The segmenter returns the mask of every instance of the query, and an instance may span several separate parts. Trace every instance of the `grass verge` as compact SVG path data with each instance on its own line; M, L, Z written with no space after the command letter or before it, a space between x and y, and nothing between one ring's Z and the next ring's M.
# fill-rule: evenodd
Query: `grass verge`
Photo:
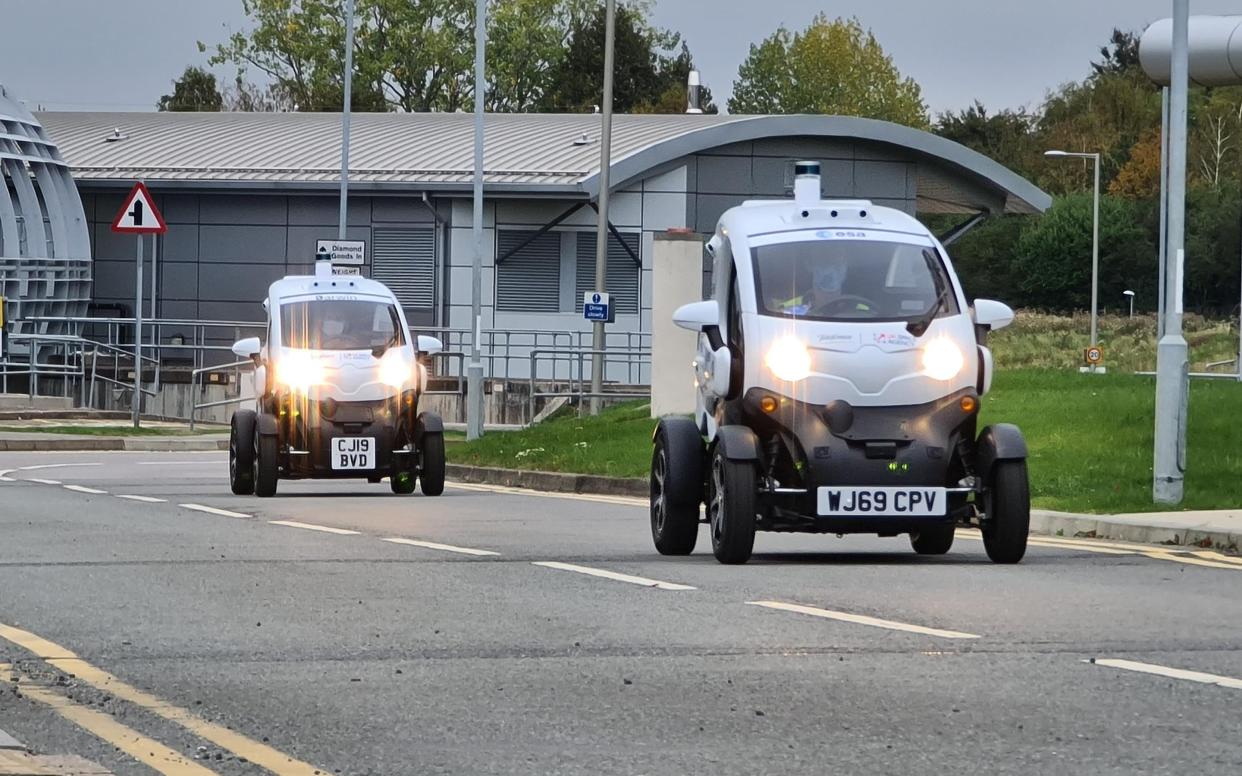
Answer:
M1111 513L1163 510L1151 501L1154 394L1154 379L1123 374L1087 375L1061 370L1018 369L999 372L992 392L983 401L983 423L1012 422L1022 427L1031 451L1030 468L1033 502L1038 507L1080 512ZM453 463L629 477L646 477L650 461L652 422L647 403L632 402L610 408L596 418L579 418L568 412L524 431L491 434L479 441L454 445L451 456ZM1181 509L1219 509L1242 507L1242 423L1242 385L1232 381L1193 380L1191 386L1186 497Z

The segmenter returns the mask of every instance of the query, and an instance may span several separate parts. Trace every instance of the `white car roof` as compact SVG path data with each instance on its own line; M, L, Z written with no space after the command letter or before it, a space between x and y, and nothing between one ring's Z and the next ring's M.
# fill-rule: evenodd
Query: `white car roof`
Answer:
M906 213L890 207L874 205L871 201L854 199L822 200L812 203L799 203L789 199L750 200L725 212L719 220L718 231L727 236L748 236L804 229L841 229L876 230L914 235L930 240L934 236L921 222Z
M324 277L312 276L289 276L273 282L269 288L269 298L277 301L314 294L335 293L351 293L385 298L395 304L399 304L394 294L382 283L365 277L344 275L333 275Z

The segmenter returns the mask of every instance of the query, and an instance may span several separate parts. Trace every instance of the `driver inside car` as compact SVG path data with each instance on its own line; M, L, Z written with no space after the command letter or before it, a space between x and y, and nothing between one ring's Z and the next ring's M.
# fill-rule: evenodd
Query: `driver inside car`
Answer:
M812 279L811 288L801 295L784 301L780 306L780 311L788 315L801 316L806 315L827 316L853 310L868 312L871 307L863 301L844 293L842 289L848 273L847 262L843 255L813 257L809 261L812 265L810 273ZM843 299L849 299L852 303L833 304Z

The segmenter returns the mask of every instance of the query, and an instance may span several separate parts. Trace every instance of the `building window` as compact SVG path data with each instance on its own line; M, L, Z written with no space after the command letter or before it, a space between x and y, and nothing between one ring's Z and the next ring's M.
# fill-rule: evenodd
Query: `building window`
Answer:
M497 260L503 259L496 268L496 310L504 312L555 313L560 311L560 295L561 233L548 231L523 246L535 233L528 230L500 230L497 237ZM519 246L523 247L515 253L510 253Z
M624 246L610 232L608 240L608 250L606 271L607 291L617 314L638 314L640 306L640 269ZM595 233L580 231L577 235L576 262L576 286L575 305L580 309L584 293L595 290L595 264L597 237ZM622 237L635 255L640 255L640 241L638 233L622 233Z

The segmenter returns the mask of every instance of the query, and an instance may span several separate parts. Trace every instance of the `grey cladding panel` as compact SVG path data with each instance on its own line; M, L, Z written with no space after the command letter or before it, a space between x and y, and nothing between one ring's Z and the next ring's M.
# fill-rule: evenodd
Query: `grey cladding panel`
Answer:
M907 191L907 176L910 165L903 162L855 161L854 178L856 196L863 198L905 198Z
M223 302L241 300L251 300L260 301L265 295L269 285L285 275L284 265L218 264L204 264L199 265L199 297L201 301Z
M381 228L372 229L371 266L371 278L383 283L394 292L404 308L418 310L429 310L435 307L435 261L434 228Z
M753 195L755 191L752 168L752 161L751 157L699 155L698 160L698 176L697 180L698 190L724 194L733 194L747 196Z
M611 233L609 237L606 271L607 291L617 314L638 314L640 300L639 296L640 270L623 246ZM581 231L577 235L576 260L576 283L574 303L576 308L581 305L584 293L595 290L595 257L597 246L596 234ZM639 235L632 233L622 233L623 237L637 255L641 256Z
M178 224L170 224L168 230L160 239L160 259L170 261L194 261L198 260L199 240L199 229L198 225Z
M375 222L423 224L433 222L434 218L429 208L419 197L375 197L371 199L372 205L371 220Z
M498 311L515 312L560 312L560 255L561 235L557 232L549 232L542 235L517 253L509 256L497 268L496 306ZM534 230L500 230L497 237L497 254L502 257L531 237Z
M200 219L203 224L283 225L288 224L288 207L287 198L282 196L214 194L200 196Z
M202 262L242 262L284 265L286 260L286 228L282 226L240 226L202 225L200 229L199 249Z
M184 262L161 261L159 267L159 282L160 288L158 296L161 301L174 300L195 300L199 299L198 286L198 263Z

